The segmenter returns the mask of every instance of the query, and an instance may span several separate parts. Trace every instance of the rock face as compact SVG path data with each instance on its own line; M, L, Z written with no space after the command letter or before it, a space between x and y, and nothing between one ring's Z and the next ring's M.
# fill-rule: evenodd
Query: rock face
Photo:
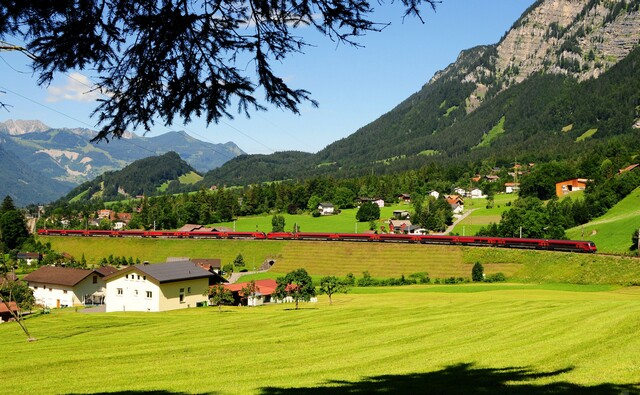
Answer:
M467 113L475 110L487 95L496 94L510 86L521 82L537 72L569 75L581 81L591 78L596 78L630 53L640 42L640 1L582 0L542 0L535 3L513 26L497 45L478 47L461 53L457 61L441 72L435 75L431 82L445 77L476 84L476 89L468 98L466 106ZM471 55L485 60L480 63L472 64Z

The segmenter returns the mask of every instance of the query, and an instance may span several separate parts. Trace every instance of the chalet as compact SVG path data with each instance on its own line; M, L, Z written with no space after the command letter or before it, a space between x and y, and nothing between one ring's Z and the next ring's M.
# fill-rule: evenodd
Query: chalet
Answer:
M485 195L481 189L477 188L476 188L472 190L471 189L470 196L472 198L484 198L488 195Z
M421 227L413 224L409 220L405 219L403 220L391 219L389 222L389 232L392 233L403 233L401 234L413 233Z
M25 261L27 265L32 265L30 264L35 263L37 264L42 260L42 256L40 253L34 252L20 252L16 255L18 260L23 260Z
M242 289L247 287L248 282L229 284L225 284L224 287L230 290L234 298L234 304L245 304L249 306L256 306L271 302L273 301L273 296L277 287L277 282L272 279L266 279L262 280L255 280L256 292L255 297L247 297L243 294Z
M437 191L433 190L429 192L428 195L432 196L436 199L438 199L440 195L441 194Z
M36 303L51 308L70 307L88 303L95 304L100 304L104 302L105 290L105 283L104 278L110 274L117 271L115 268L107 266L91 270L87 269L70 268L50 266L44 266L25 276L24 280L33 291Z
M449 195L445 197L445 198L449 204L455 204L464 205L464 200L462 196L457 195L453 194L455 195Z
M333 215L335 211L335 208L333 204L328 202L323 202L318 205L318 210L321 215Z
M475 176L471 178L472 181L477 183L478 182L481 180L481 175L475 175Z
M410 204L411 202L410 194L403 193L398 196L398 199L402 202L407 203L405 204Z
M467 194L465 189L463 188L458 187L454 188L454 193L456 194L464 197Z
M394 219L401 220L407 219L411 216L410 215L409 211L403 210L394 210L392 214Z
M104 209L106 210L99 210L97 211L97 215L98 219L102 220L103 219L115 220L116 218L115 212L112 210Z
M509 194L517 192L520 190L520 183L510 182L511 183L506 183L504 184L505 188L505 193Z
M586 187L586 185L589 180L584 178L578 178L574 179L568 180L556 183L556 195L561 198L564 195L574 191L584 190Z
M13 319L14 313L16 316L19 312L19 308L15 302L8 302L6 306L5 303L0 303L0 323L9 321Z
M499 176L495 175L485 175L484 178L487 182L497 182L500 178Z
M152 264L146 264L131 266L105 277L106 289L106 312L129 311L135 311L156 312L193 307L207 302L207 297L203 294L209 285L209 280L216 275L189 261L181 261Z
M381 198L376 197L374 198L363 197L359 198L360 203L371 202L375 204L379 207L381 208L385 207L385 201Z

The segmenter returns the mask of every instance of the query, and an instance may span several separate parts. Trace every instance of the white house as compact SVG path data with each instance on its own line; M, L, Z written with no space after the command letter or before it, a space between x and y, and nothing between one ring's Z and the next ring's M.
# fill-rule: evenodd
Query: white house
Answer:
M152 264L146 264L131 266L105 277L106 287L106 312L139 311L154 312L193 307L207 302L207 298L204 294L209 285L209 278L216 275L191 262L185 261Z
M323 202L318 205L318 211L319 211L321 215L330 215L334 214L335 207L332 203L324 202Z
M520 184L518 183L506 183L504 184L505 188L505 193L509 193L507 194L518 192L520 188Z
M435 197L433 198L438 199L440 195L441 194L437 191L433 190L428 193L429 195Z
M117 270L107 266L92 270L49 266L44 266L25 276L24 279L33 291L36 302L46 307L53 308L68 307L92 303L100 304L104 301L105 293L105 284L104 277Z
M477 188L471 190L470 194L471 198L484 198L488 195L483 194L483 192L481 189Z
M462 188L458 187L457 186L454 190L455 195L456 194L464 197L467 196L466 190Z

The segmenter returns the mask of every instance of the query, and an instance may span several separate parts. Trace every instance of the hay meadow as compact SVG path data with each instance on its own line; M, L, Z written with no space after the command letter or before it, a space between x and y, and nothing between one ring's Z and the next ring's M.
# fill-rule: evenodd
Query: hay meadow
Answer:
M3 382L3 392L12 394L89 393L232 394L434 393L599 394L639 393L636 384L640 375L640 337L636 336L640 321L640 291L637 287L520 284L435 286L435 285L376 288L335 296L331 306L325 296L295 312L289 304L256 307L225 307L221 314L214 308L199 308L161 313L136 313L82 314L82 310L64 309L25 320L36 342L27 342L16 324L0 324L1 349L0 369L11 377Z

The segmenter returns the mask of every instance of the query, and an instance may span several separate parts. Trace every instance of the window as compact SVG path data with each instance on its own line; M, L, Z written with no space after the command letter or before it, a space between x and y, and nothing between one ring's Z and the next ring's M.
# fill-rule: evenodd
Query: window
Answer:
M146 291L146 297L148 298L152 298L152 292L150 291Z
M190 294L191 294L191 287L188 287L187 289L187 293Z
M146 276L143 276L143 280L146 280Z
M127 273L125 276L126 280L127 279L129 278Z
M121 288L117 288L117 295L122 296L123 294L123 289Z
M137 279L140 280L140 275L137 275Z
M97 278L99 278L95 275L94 274L92 282L93 284L97 284Z
M184 303L184 288L180 288L179 298L179 302L182 303Z
M135 296L139 296L137 295L139 294L137 288L134 292Z
M63 294L67 294L67 290L63 290Z
M34 290L37 290L38 288L38 286L34 286Z

